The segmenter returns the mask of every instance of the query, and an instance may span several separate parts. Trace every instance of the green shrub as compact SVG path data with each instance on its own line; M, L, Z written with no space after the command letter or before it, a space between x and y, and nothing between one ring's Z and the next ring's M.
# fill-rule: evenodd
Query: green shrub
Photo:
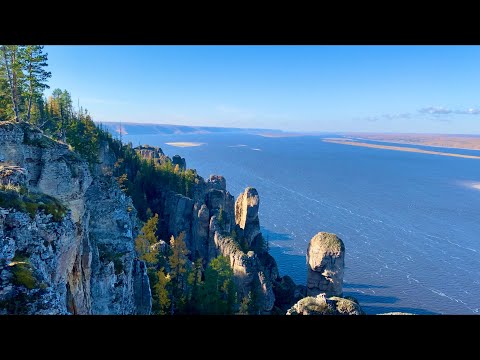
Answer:
M38 210L42 210L47 214L51 214L54 221L58 222L62 220L66 214L67 209L59 200L45 194L35 193L29 193L25 190L9 190L5 191L0 189L0 207L7 208L13 208L19 211L28 213L31 217L33 219Z
M29 264L22 263L18 263L12 266L12 271L13 275L12 284L19 286L24 286L28 289L33 289L36 285L36 280L33 274L33 272Z

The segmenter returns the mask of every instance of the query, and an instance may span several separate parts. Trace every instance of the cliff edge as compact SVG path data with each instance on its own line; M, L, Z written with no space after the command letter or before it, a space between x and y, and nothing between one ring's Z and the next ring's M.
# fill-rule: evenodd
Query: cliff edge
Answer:
M44 135L37 127L24 123L1 122L0 127L0 172L1 176L0 213L0 313L9 314L150 314L151 302L149 282L143 262L137 259L134 249L134 242L139 226L135 209L130 198L123 193L115 181L96 167L91 167L66 145ZM108 154L108 146L103 144L100 153Z

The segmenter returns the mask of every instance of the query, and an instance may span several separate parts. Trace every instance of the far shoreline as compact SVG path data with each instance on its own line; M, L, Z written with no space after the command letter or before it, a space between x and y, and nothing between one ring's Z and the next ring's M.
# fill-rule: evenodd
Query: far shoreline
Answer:
M321 140L324 142L354 146L364 147L396 151L412 152L428 154L435 155L455 157L473 159L480 159L480 156L451 153L427 150L422 149L413 147L404 147L384 145L365 143L353 141L344 140L336 139L327 139L329 138Z

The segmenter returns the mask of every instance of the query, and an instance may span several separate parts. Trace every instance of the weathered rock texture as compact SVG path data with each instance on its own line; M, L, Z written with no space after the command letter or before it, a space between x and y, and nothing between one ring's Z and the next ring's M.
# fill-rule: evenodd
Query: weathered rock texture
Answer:
M178 155L174 155L172 158L172 163L174 166L178 165L180 169L186 170L186 162L185 158L182 158L182 157Z
M149 160L153 160L160 164L164 164L168 162L174 166L178 165L180 169L186 170L186 160L179 155L175 155L171 158L164 154L163 150L159 147L147 145L142 145L135 148L136 152L142 157Z
M135 257L134 242L139 226L131 199L121 191L106 169L97 166L93 174L86 163L65 145L47 138L37 129L26 124L1 123L0 128L0 165L3 169L2 175L32 192L44 193L60 200L71 211L59 222L55 222L51 216L38 211L33 219L28 214L12 209L0 209L0 313L59 314L149 314L151 306L151 298L149 282L144 264ZM30 274L36 285L31 289L23 284L20 270ZM107 166L116 160L104 147L99 153Z
M307 296L314 296L324 292L327 297L336 296L342 296L343 292L343 284L345 248L342 240L334 234L323 232L318 232L310 241L307 251Z
M235 204L235 217L236 223L241 230L240 235L244 237L250 247L255 239L260 233L260 227L258 213L260 201L258 193L256 189L248 186L243 193L239 195Z
M280 288L284 293L283 299L296 300L303 294L302 298L295 303L286 313L288 315L362 315L364 313L356 299L352 297L342 298L345 248L343 241L334 234L323 232L318 232L310 241L307 251L307 286L305 290L300 286L294 287L293 281L289 281L283 280ZM278 305L282 309L281 304Z
M106 142L100 145L99 164L90 167L66 146L45 136L36 128L23 124L1 123L0 128L0 183L26 186L29 191L44 193L61 200L70 210L61 221L55 222L52 217L41 212L31 219L29 215L12 209L0 209L0 313L85 314L149 314L151 307L151 292L145 264L135 257L134 242L140 226L131 199L122 192L112 177L112 169L117 160ZM260 313L284 313L297 301L308 294L305 286L296 286L288 276L280 277L276 262L262 243L258 213L260 201L257 190L249 186L236 200L227 190L224 176L212 175L206 180L197 175L188 197L178 194L161 184L156 188L155 209L159 216L160 246L166 246L170 237L184 233L191 260L202 258L205 265L219 255L227 256L233 271L240 301L251 292L257 294ZM310 265L308 293L327 292L328 296L341 295L342 287L344 247L342 242L320 234L311 241L307 258ZM135 148L141 156L162 163L169 162L182 168L186 167L185 160L178 156L171 159L159 148L146 145ZM31 273L35 281L33 289L18 283L18 273L20 269ZM336 300L330 300L338 313L350 312ZM338 243L340 250L332 246ZM299 307L297 313L305 312Z
M258 217L259 197L257 191L253 188L247 188L244 193L239 196L237 212L235 206L235 198L226 190L226 181L223 176L212 175L206 180L197 175L194 186L191 199L168 189L158 189L159 219L159 232L163 240L168 240L172 235L176 237L181 233L185 234L184 238L192 261L202 257L204 265L219 255L227 257L233 270L240 300L251 291L255 291L261 294L261 313L268 313L273 309L275 298L273 286L279 276L275 260L267 252L254 253L254 240L260 233L260 227ZM241 241L246 246L242 250L240 245Z
M320 294L315 297L309 296L304 298L299 301L287 311L287 315L363 315L364 313L359 304L354 301L353 300L339 297L331 297L327 298L324 294Z
M163 152L161 148L153 146L146 145L142 145L135 148L135 149L143 158L148 159L152 159L162 163L170 159L163 153Z

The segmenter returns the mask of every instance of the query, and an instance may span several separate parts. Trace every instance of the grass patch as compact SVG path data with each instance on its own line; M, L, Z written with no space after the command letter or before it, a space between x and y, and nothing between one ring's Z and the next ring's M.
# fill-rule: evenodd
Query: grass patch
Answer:
M47 214L51 214L54 221L59 222L63 219L68 209L58 200L48 195L39 193L29 193L24 187L20 187L13 189L7 189L5 184L0 187L0 207L7 208L14 208L15 210L28 213L33 220L37 211L43 211Z

